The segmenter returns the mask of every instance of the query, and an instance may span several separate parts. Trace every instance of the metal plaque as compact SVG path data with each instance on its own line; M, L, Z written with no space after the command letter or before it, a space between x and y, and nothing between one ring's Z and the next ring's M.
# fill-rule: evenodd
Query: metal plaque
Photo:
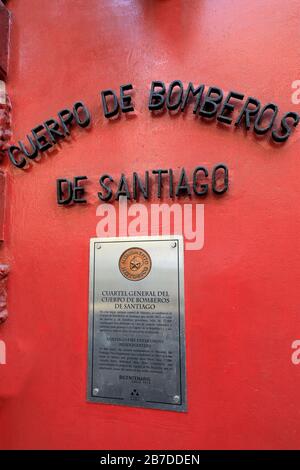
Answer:
M89 334L89 358L88 401L178 411L186 411L185 335L184 314L183 240L181 236L140 237L112 238L93 238L90 242Z

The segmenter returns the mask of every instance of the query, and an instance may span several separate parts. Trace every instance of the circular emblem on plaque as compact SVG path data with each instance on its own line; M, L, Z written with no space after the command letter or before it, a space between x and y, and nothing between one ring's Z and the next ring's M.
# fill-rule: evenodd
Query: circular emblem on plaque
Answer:
M138 281L144 279L149 273L151 269L152 264L150 256L146 251L140 248L134 247L136 248L131 248L124 251L119 260L119 268L122 275L126 278L133 281Z

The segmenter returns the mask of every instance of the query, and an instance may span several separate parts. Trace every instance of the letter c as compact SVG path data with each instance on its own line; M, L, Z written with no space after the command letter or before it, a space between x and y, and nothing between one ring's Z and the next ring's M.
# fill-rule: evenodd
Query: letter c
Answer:
M13 165L19 168L24 168L26 164L26 160L24 156L22 156L20 160L16 160L15 155L14 157L14 153L16 150L18 154L22 152L19 146L13 145L14 146L10 146L8 150L9 159L10 159Z

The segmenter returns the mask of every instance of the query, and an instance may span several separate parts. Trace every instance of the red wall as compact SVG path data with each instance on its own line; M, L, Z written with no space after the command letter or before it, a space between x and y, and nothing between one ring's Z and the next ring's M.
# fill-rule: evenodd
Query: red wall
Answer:
M300 336L299 315L300 248L299 181L299 141L296 134L284 145L279 147L239 129L202 123L190 112L185 115L153 117L147 109L148 90L152 80L204 83L258 97L264 103L274 100L282 111L300 111L299 107L291 102L292 82L299 78L299 0L253 0L247 3L236 0L171 1L129 0L59 0L11 0L8 5L12 13L11 57L8 88L13 107L13 141L22 140L31 128L78 100L84 100L91 112L94 121L89 131L76 129L69 140L26 172L7 164L9 183L6 240L1 250L1 260L11 264L8 295L9 319L0 329L0 340L6 341L7 365L0 365L0 444L1 448L273 448L298 448L300 440L300 412L299 405L300 367L291 362L291 343ZM202 250L185 252L185 283L187 343L188 413L179 413L86 403L88 274L89 238L96 235L97 179L101 173L121 174L161 167L174 168L184 166L189 170L202 163L210 168L221 160L229 166L230 189L224 196L192 201L205 204L205 243ZM104 119L100 104L99 91L131 82L135 88L136 117L109 122ZM88 175L92 182L87 186L89 204L67 208L56 205L56 178Z
M9 14L1 0L0 2L0 29L1 33L0 50L0 79L2 80L6 78L7 74L8 60L9 28Z

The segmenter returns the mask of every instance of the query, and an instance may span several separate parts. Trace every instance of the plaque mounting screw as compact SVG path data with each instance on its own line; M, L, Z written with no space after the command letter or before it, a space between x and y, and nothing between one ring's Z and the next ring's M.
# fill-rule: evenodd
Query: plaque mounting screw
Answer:
M98 394L99 392L99 388L94 388L93 390L93 394Z
M101 249L101 245L99 244L97 244L97 249Z
M171 245L172 248L175 248L177 245L176 241L175 243L174 241Z
M173 400L176 404L177 403L180 401L180 397L177 395L176 394L173 398Z

